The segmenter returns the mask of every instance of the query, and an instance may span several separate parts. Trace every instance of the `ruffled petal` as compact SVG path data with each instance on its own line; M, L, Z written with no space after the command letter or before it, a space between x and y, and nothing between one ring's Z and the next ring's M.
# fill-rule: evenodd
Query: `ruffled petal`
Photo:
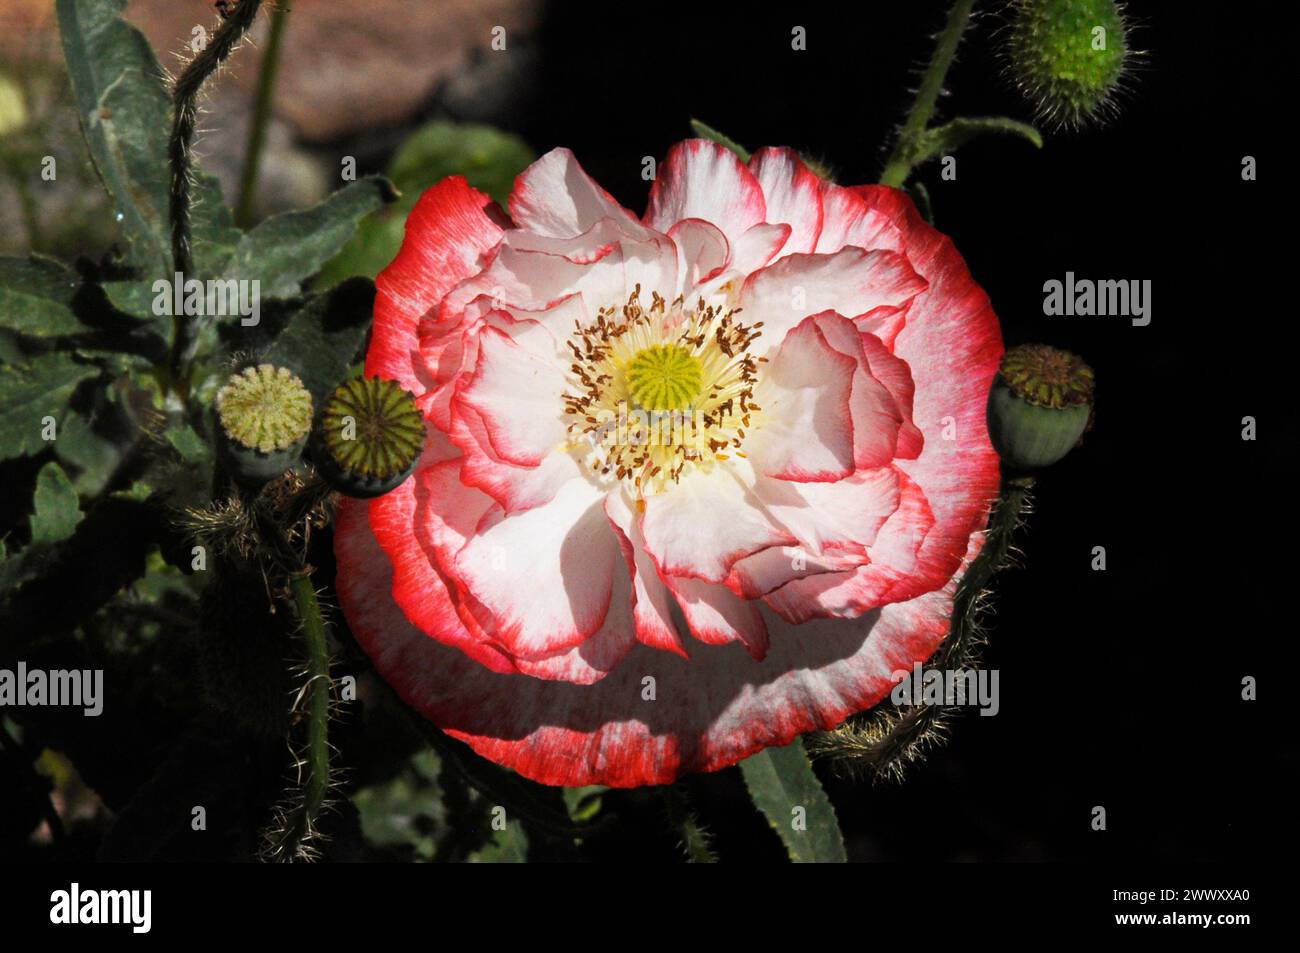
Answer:
M754 660L761 661L769 649L769 634L759 603L740 598L725 586L697 579L667 576L665 580L681 609L692 634L698 640L709 645L724 645L734 642L740 643Z
M390 597L392 566L354 506L343 507L336 530L339 598L354 634L378 671L410 706L485 757L542 783L561 785L605 784L620 787L669 783L685 772L720 770L768 746L786 745L804 731L829 729L887 696L896 680L894 673L928 657L947 635L955 578L942 588L912 601L887 606L855 621L818 620L796 627L763 610L771 644L763 661L756 661L739 645L697 645L689 660L639 645L604 679L589 686L493 672L456 650L428 638L408 622ZM977 534L963 554L967 561L977 553L981 539Z
M567 379L562 367L555 362L542 359L518 344L511 336L496 328L488 327L479 335L477 368L459 390L455 399L477 412L495 456L506 463L528 467L537 467L546 456L561 449L566 440L566 428L560 412Z
M605 501L606 513L618 534L619 543L633 583L632 600L636 639L641 643L686 657L687 653L672 615L672 595L664 583L646 549L638 521L625 491L618 489L608 494Z
M787 333L806 317L825 311L833 311L854 319L901 312L926 286L925 280L913 270L906 257L894 252L846 248L832 255L790 255L751 275L745 282L740 294L740 302L746 323L763 322L763 339L769 348L779 344Z
M708 140L693 139L673 145L661 166L651 188L645 223L660 232L666 233L679 222L691 218L703 219L721 229L733 243L748 229L765 221L766 207L761 187L753 175L732 152Z
M496 506L489 509L455 557L451 575L461 594L472 597L476 617L490 637L516 658L540 659L583 643L604 625L612 602L616 568L622 573L622 560L616 538L603 512L602 495L582 479L567 482L549 503L509 515Z
M640 525L649 552L661 572L677 576L694 577L713 582L724 582L734 561L762 548L794 542L793 538L773 522L761 508L751 489L754 478L752 470L740 459L715 466L709 473L699 470L688 473L668 491L647 498Z
M624 208L586 174L571 151L566 148L556 148L542 156L519 175L509 200L511 216L520 228L545 236L568 238L581 235L603 218L623 219L634 225L638 224L635 216Z
M373 329L365 367L366 375L395 380L414 393L421 394L430 382L420 359L417 327L421 317L440 302L453 286L479 271L503 235L502 216L490 198L470 187L462 176L453 176L425 191L407 218L403 246L394 260L377 278Z
M823 214L822 203L823 181L809 169L793 149L768 147L759 150L751 157L749 165L764 193L767 222L787 224L792 228L789 239L781 250L782 255L814 252L822 228Z
M854 471L854 422L850 408L858 362L829 346L814 317L807 318L792 330L769 356L770 361L753 398L762 409L763 421L745 447L757 473L786 480L829 481L841 479Z

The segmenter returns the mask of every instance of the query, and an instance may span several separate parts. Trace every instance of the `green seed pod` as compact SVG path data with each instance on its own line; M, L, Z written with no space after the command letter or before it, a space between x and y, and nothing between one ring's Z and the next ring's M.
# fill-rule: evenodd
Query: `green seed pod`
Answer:
M281 475L298 460L310 431L313 413L312 398L300 379L287 369L263 364L234 375L218 393L215 401L218 441L223 461L235 479L248 485L259 486Z
M1134 51L1129 48L1128 25L1121 6L1114 0L1013 0L1006 52L1010 75L1027 98L1034 104L1040 121L1057 126L1077 127L1094 118L1102 117L1115 112L1115 99Z
M1078 444L1091 423L1094 388L1094 372L1076 356L1044 345L1032 344L1017 347L1005 352L987 404L990 437L1008 469L1018 471L1039 469L1057 462Z
M347 495L360 498L372 498L393 490L410 475L423 450L426 436L425 423L412 394L393 382L375 378L353 378L337 388L325 403L313 440L313 460L321 476L334 488Z

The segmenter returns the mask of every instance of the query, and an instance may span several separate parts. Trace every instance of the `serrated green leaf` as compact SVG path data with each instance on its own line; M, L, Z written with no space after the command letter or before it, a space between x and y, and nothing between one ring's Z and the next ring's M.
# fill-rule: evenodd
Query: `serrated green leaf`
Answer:
M801 740L797 738L792 744L779 748L769 748L741 762L740 768L752 800L781 838L792 861L797 863L820 862L846 862L843 840L833 808L813 770Z
M505 205L516 178L537 156L521 138L483 125L457 124L439 120L426 124L412 134L397 150L386 173L401 195L397 203L366 218L349 244L320 272L319 287L327 287L351 276L376 277L393 259L401 247L407 216L425 190L450 175L464 175L469 185Z
M79 384L100 371L96 367L76 362L67 353L53 352L28 359L23 362L0 365L0 461L34 451L47 445L42 435L46 417L52 417L56 423L55 437L70 411L68 401Z
M742 163L748 163L752 153L721 132L696 119L691 119L690 124L697 137L711 141L726 148L738 157Z
M38 473L35 487L31 520L31 539L33 545L47 545L57 543L70 537L84 516L80 509L78 496L70 480L58 463L48 462Z
M153 290L152 281L134 280L107 281L100 285L111 305L120 312L142 322L157 323L159 328L165 327L170 332L172 318L168 315L154 315L153 304L158 294Z
M0 325L31 337L54 337L75 334L85 329L73 313L71 305L80 281L76 273L57 260L37 255L26 258L0 257Z
M166 225L167 166L165 144L168 119L168 101L163 73L145 37L119 17L126 0L57 0L56 8L63 47L79 113L79 119L93 163L111 199L130 248L131 260L153 274L167 272L170 259Z
M224 276L242 279L260 279L260 293L265 297L289 297L299 293L304 280L317 273L326 262L340 251L352 237L361 219L397 198L391 184L381 177L366 177L340 189L312 208L272 216L244 235L223 268Z
M56 0L59 28L82 129L94 166L108 194L129 246L128 261L152 278L171 276L167 146L171 107L164 73L144 36L120 17L126 0ZM231 253L238 236L215 179L197 170L194 174L193 242L196 272L207 274Z
M290 369L300 377L319 407L326 396L346 378L350 367L362 345L371 322L375 288L369 279L353 278L325 293L310 298L290 319L287 325L264 353L262 360Z

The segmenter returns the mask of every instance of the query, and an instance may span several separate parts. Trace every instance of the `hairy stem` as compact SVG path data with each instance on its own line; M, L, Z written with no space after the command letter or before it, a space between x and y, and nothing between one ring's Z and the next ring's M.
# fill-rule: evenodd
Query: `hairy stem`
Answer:
M713 851L709 835L700 824L683 790L676 784L661 787L670 823L681 836L681 845L690 863L717 863L717 857Z
M275 81L278 70L282 38L289 9L287 0L282 0L271 12L269 37L263 58L258 83L255 105L241 178L238 204L236 212L236 222L242 229L251 226L256 199L259 167L272 105Z
M199 94L204 83L230 54L250 27L261 5L261 0L240 0L239 5L222 24L208 45L188 64L175 83L173 91L173 123L169 142L170 184L169 203L173 270L189 278L193 266L191 227L191 145L197 120ZM188 393L188 369L198 345L199 316L179 313L174 316L174 332L170 363L173 386L184 395Z
M307 830L311 830L324 802L329 783L330 759L328 740L328 727L330 704L329 656L325 625L310 572L305 570L291 578L291 587L306 646L307 680L306 690L308 694L306 711L307 725L306 768L308 773L304 785L304 822Z
M893 150L880 178L880 184L900 188L905 183L916 161L913 149L929 124L949 68L969 20L974 0L955 0L949 13L946 25L941 33L911 109L898 135Z
M815 736L812 747L818 755L832 759L851 771L864 770L879 778L902 779L905 767L915 762L942 739L946 724L956 709L944 705L915 704L895 709L890 707L869 714L863 720L849 722L836 731ZM998 571L1008 565L1016 530L1022 525L1030 505L1033 477L1024 476L1005 479L999 499L991 512L983 546L963 576L955 593L948 638L926 665L927 670L969 669L978 664L979 649L984 642L979 619L990 582Z

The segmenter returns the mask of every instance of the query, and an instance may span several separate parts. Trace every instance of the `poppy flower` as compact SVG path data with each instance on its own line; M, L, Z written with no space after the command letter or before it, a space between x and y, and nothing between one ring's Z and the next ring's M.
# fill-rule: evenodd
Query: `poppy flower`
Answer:
M928 657L945 638L956 580L979 546L1000 470L985 424L986 400L1003 350L996 316L950 240L925 223L904 193L880 186L843 187L821 180L790 149L761 149L748 164L710 141L690 140L674 146L658 172L643 218L624 209L561 148L546 154L519 176L505 212L457 176L431 187L411 212L401 253L380 276L366 374L396 381L415 395L430 437L412 478L376 500L344 500L336 525L337 585L345 618L377 670L411 706L480 754L546 784L627 786L668 783L684 772L716 770L814 729L828 729L886 697L897 673Z

